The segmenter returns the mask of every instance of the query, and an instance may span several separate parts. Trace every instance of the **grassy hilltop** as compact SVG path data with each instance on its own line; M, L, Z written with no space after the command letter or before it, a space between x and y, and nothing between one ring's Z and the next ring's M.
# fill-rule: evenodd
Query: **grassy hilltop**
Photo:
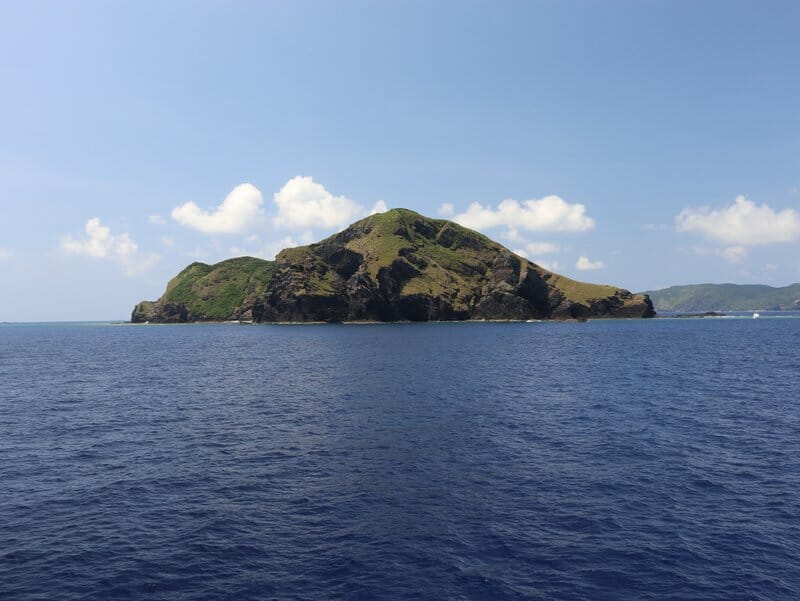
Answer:
M274 270L274 262L252 257L240 257L226 260L213 265L196 262L189 265L170 281L163 296L156 301L143 301L136 305L132 317L133 322L156 321L221 321L233 319L252 319L252 306L261 295Z

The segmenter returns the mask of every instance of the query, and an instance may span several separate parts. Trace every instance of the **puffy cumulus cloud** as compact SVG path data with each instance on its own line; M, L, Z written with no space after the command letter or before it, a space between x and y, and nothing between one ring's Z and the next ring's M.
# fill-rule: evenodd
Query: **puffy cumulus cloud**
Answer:
M580 256L577 261L575 265L577 269L582 271L603 269L607 266L600 260L596 261L590 261L588 257L584 256Z
M260 191L253 184L245 183L235 187L213 211L205 211L192 201L172 209L171 216L174 220L185 226L205 233L216 234L234 234L244 232L260 224L263 219L263 199Z
M455 213L455 206L451 203L443 203L437 211L440 216L447 218L452 217Z
M496 209L473 202L465 212L454 216L453 220L467 227L475 229L484 229L500 226L531 231L559 231L580 232L592 229L595 225L595 220L586 214L586 207L582 204L570 204L558 196L552 195L539 199L532 199L520 201L509 199L502 201Z
M298 176L289 180L274 196L274 201L277 206L278 212L274 220L276 226L288 229L323 228L339 228L347 225L365 213L363 206L344 196L335 196L310 177Z
M378 200L373 206L369 214L372 215L385 212L389 210L384 200Z
M76 239L70 236L63 237L61 241L61 247L66 253L84 255L100 259L108 259L113 260L124 267L127 274L132 275L144 271L160 259L158 254L140 255L138 244L132 239L128 233L113 234L110 228L103 225L99 218L92 218L87 221L85 228L86 237L82 239Z
M765 204L758 205L743 196L738 196L732 205L720 210L713 210L709 207L693 208L685 208L676 217L676 227L679 232L698 232L712 239L737 247L787 242L800 238L800 213L793 209L775 210Z
M86 238L82 240L75 239L70 236L63 237L61 246L64 250L70 253L87 255L98 258L117 257L128 257L138 252L138 244L126 233L116 235L112 234L110 228L101 224L100 218L92 218L87 221L85 228Z
M158 214L153 214L148 217L148 223L156 225L164 225L167 223L166 219L162 216Z

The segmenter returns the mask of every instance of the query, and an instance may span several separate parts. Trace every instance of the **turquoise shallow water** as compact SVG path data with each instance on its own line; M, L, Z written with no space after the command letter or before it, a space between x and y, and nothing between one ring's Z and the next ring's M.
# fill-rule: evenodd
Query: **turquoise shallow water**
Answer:
M800 319L758 319L697 319L518 324L410 324L347 326L128 326L53 324L0 326L0 599L321 599L794 599L800 597L800 355Z

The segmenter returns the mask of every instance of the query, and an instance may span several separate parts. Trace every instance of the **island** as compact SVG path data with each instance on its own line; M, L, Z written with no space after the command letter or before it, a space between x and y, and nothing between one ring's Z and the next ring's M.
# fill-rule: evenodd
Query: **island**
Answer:
M744 285L727 283L729 284L703 284L674 286L658 290L642 292L652 299L657 311L682 312L731 311L748 311L771 310L777 311L800 310L800 282L784 287L775 287L753 284Z
M177 323L215 321L292 322L358 322L500 320L560 320L596 318L647 318L656 315L649 297L613 286L583 283L546 270L479 233L447 220L429 218L408 209L394 209L365 218L318 243L282 250L273 262L251 257L234 258L216 264L192 263L171 280L160 299L138 303L131 314L132 323Z

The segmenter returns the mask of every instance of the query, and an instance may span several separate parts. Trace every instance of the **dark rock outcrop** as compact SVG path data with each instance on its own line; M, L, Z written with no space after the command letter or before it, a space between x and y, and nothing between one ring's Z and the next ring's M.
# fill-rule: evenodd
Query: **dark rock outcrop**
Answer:
M398 209L374 215L317 244L285 250L278 255L273 276L266 288L263 310L255 319L261 321L415 321L485 319L490 320L565 319L593 317L652 317L654 313L649 298L617 288L580 283L550 272L518 256L482 235L451 222L426 218L412 211Z

